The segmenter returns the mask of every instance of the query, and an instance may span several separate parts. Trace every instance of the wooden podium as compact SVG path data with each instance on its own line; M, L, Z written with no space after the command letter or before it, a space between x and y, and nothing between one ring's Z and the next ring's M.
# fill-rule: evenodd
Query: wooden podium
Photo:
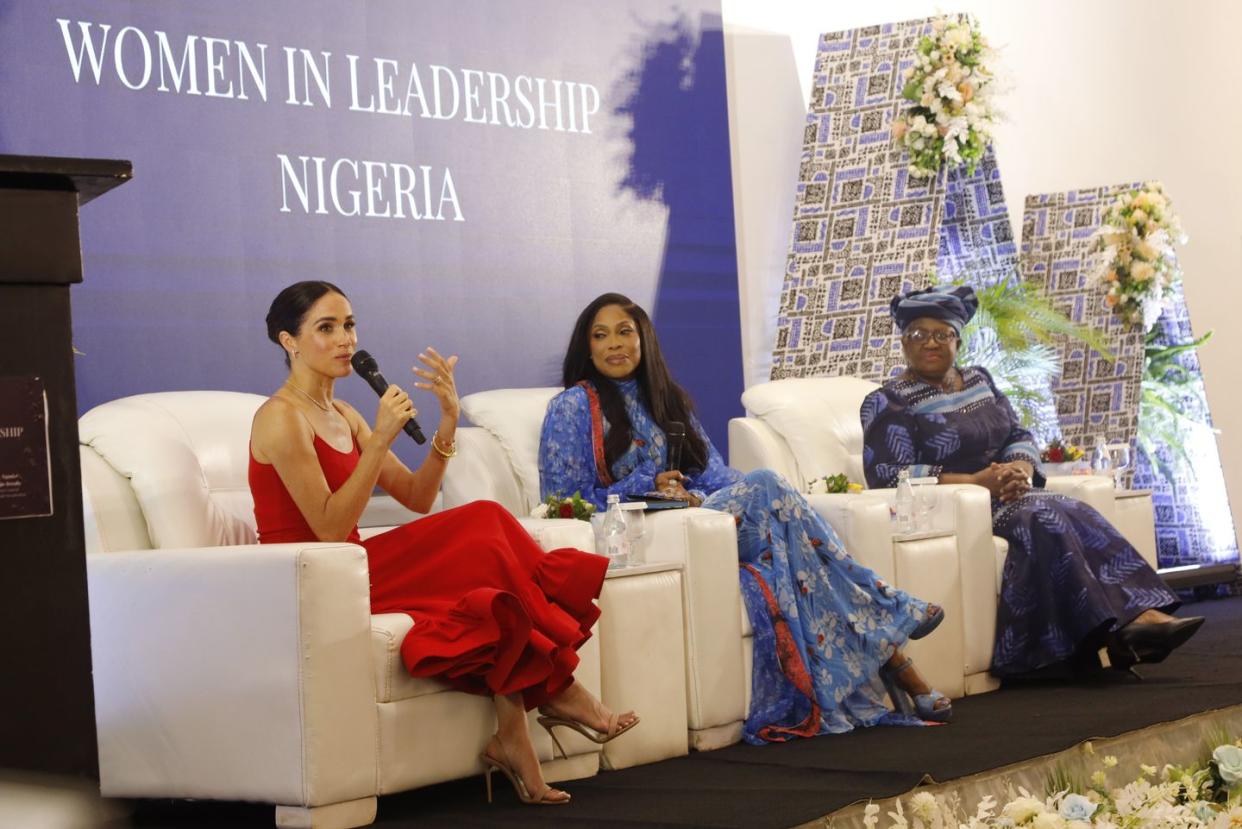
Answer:
M95 728L69 286L83 281L78 207L133 177L131 163L123 161L0 155L0 380L10 399L0 409L10 420L26 422L27 427L0 421L0 440L21 437L30 441L17 451L0 452L0 543L0 768L99 778ZM32 458L46 471L23 482L22 465ZM14 388L38 405L14 406ZM27 428L32 424L46 428L47 463L40 452L45 442L43 428Z

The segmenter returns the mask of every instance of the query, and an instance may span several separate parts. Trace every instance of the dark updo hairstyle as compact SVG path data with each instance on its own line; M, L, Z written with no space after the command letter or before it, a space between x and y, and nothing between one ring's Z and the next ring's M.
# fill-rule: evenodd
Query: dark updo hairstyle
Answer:
M670 422L679 422L685 425L685 441L682 454L684 471L697 474L707 467L708 446L692 425L693 404L689 396L672 378L663 357L651 320L645 311L626 296L616 293L606 293L596 298L582 311L575 324L563 365L562 382L567 389L584 380L592 383L598 394L603 415L610 427L605 439L605 461L609 467L629 449L633 440L632 427L621 393L616 384L599 372L591 360L590 337L595 317L603 307L617 305L636 322L639 331L641 358L636 373L640 397L657 425L667 433Z
M270 340L280 346L279 336L281 332L287 332L294 336L298 334L308 312L317 301L329 293L335 293L347 298L343 291L335 285L326 281L313 280L294 283L281 291L272 302L266 318L267 333ZM287 367L291 366L289 355L285 351L285 362Z

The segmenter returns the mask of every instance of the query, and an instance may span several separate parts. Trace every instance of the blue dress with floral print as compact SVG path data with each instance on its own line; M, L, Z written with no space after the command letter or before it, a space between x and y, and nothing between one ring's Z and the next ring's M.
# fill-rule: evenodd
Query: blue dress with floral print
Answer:
M744 727L744 740L754 744L825 733L838 733L883 722L906 724L911 720L890 714L884 703L877 670L926 616L927 604L881 582L874 572L852 560L835 533L785 479L766 469L744 475L726 465L696 420L693 426L710 450L706 469L690 472L686 488L706 499L702 507L731 513L737 522L742 594L753 630L752 700ZM593 436L591 399L584 387L572 387L551 400L543 425L539 458L542 497L579 493L602 509L609 494L638 495L653 489L656 475L665 469L666 445L664 433L651 418L636 380L618 382L632 426L633 444L610 466L611 484L605 484L596 470L597 442Z
M864 467L870 487L892 487L901 469L909 468L912 476L938 476L942 473L973 473L996 461L1024 460L1032 464L1034 489L1008 504L992 499L993 533L1010 542L1003 572L991 673L1001 676L1022 674L1071 658L1079 649L1094 650L1105 633L1125 625L1147 608L1173 610L1179 602L1154 570L1105 518L1084 502L1041 490L1045 482L1035 442L984 368L962 368L963 389L950 393L921 381L904 377L891 380L865 398L860 411L864 434Z

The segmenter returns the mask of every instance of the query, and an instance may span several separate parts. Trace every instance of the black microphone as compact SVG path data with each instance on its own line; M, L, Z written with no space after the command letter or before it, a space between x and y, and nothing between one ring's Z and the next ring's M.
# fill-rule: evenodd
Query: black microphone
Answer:
M359 350L354 353L351 359L351 364L360 377L366 381L381 398L386 392L390 384L379 371L377 362L366 350ZM416 421L412 418L404 424L404 430L417 444L425 444L426 438Z
M667 451L666 470L680 470L682 448L685 438L685 425L681 422L669 421L666 431Z

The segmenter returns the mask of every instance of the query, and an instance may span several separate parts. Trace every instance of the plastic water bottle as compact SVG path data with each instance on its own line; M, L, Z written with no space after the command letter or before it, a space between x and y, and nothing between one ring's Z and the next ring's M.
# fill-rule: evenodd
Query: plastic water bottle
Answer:
M897 528L899 533L908 533L914 531L914 494L908 469L902 469L899 473L895 496Z
M621 507L619 494L609 494L607 502L608 506L602 529L603 545L603 552L609 560L609 568L614 569L629 565L631 548L626 517Z
M1092 453L1091 460L1091 467L1094 474L1112 476L1112 463L1110 454L1104 436L1100 436Z

